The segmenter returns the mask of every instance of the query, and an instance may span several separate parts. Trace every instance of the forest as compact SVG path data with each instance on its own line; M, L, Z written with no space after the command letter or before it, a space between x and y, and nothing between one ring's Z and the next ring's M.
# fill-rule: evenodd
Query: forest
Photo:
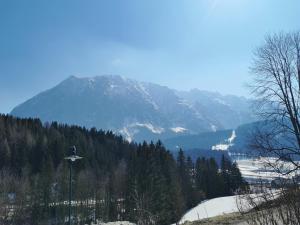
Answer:
M33 225L45 225L68 224L69 164L64 158L68 155L69 146L76 146L78 155L84 158L73 163L72 188L73 186L72 219L73 224L87 224L95 220L108 221L127 220L140 224L151 224L168 225L179 220L183 213L203 200L221 196L234 195L238 190L247 188L247 184L243 179L236 164L223 155L220 166L213 158L198 158L195 162L180 149L176 158L167 150L161 142L139 143L129 142L110 131L106 131L62 124L56 122L43 124L39 119L21 119L6 115L0 115L0 224Z

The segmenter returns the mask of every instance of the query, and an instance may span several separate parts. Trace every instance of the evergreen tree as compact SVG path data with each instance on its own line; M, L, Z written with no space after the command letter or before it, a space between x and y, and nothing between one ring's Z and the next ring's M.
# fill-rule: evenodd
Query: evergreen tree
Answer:
M194 199L195 194L193 186L194 180L193 172L194 170L194 166L192 160L188 156L188 160L186 160L184 153L182 149L180 149L178 155L177 160L177 164L179 180L183 197L185 201L184 205L186 209L193 207L195 203L195 197Z
M223 155L222 154L221 165L221 176L223 184L223 192L222 194L226 196L226 195L230 195L232 194L231 189L231 163L229 159L228 159Z

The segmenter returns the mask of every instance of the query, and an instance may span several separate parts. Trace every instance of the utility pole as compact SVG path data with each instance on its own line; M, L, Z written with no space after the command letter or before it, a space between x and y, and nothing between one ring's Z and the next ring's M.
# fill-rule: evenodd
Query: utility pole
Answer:
M69 193L69 225L71 225L71 217L72 199L72 163L78 160L83 158L79 156L77 156L76 151L77 151L75 146L71 146L69 150L69 156L64 158L64 159L69 161Z

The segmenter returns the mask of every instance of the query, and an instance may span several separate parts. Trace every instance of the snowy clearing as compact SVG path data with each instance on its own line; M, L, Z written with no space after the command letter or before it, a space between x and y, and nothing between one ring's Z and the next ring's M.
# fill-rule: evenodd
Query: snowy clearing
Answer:
M188 221L191 222L223 215L233 213L239 212L239 208L246 212L251 209L247 202L247 198L246 195L237 195L233 196L221 197L208 200L201 203L187 212L181 219L178 224L182 224ZM251 198L255 197L255 202L258 204L264 201L260 194L251 194ZM271 191L270 198L274 199L279 196L275 191Z
M179 223L182 224L187 221L195 221L203 219L217 216L230 213L237 212L239 211L237 205L237 196L230 196L228 197L223 197L211 199L199 204L199 205L193 208L184 215L181 219Z
M243 177L248 181L250 180L257 179L261 179L270 181L278 177L289 178L296 175L298 174L295 172L284 176L275 171L269 164L277 164L278 168L281 168L281 171L285 171L291 170L294 168L292 164L287 162L278 161L276 158L268 157L262 157L258 158L252 158L237 160L236 161L241 172Z
M91 225L136 225L136 224L128 222L129 221L117 221L115 222L110 222L106 223L98 222L96 224L92 223Z

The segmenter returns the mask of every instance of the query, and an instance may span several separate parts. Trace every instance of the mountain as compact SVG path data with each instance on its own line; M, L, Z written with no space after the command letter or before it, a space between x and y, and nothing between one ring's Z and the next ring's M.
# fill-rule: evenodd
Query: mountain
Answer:
M143 140L164 139L184 134L195 134L223 129L234 128L238 125L254 120L249 108L251 101L243 97L229 96L224 96L216 93L193 90L189 92L176 91L164 86L151 83L141 82L115 75L106 75L89 78L80 78L72 76L62 82L53 88L37 95L16 107L12 110L11 114L20 117L37 117L44 121L57 121L63 123L81 125L89 128L94 127L113 131L121 134L129 140L134 140L139 141Z

